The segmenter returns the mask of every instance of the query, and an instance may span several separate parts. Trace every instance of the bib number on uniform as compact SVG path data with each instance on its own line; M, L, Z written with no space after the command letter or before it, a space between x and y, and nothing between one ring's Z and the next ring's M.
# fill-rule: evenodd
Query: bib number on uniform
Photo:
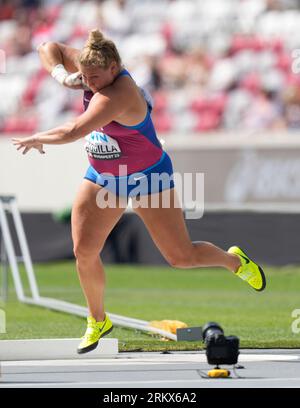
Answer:
M117 141L111 137L102 132L94 131L85 137L86 142L85 149L90 157L94 159L107 160L118 159L122 154L121 150Z

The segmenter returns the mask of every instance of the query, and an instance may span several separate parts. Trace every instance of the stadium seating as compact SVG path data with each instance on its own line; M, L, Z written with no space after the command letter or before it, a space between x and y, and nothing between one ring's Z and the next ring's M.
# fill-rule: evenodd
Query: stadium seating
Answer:
M293 53L300 44L300 12L298 0L163 0L42 1L17 1L2 2L0 8L0 49L6 53L6 73L0 74L0 88L5 97L0 99L0 133L34 132L52 127L82 112L82 93L62 88L41 68L35 48L42 42L47 40L64 42L76 47L82 47L90 29L97 27L116 42L124 62L138 84L148 89L154 97L155 105L153 116L158 132L163 133L206 132L219 129L249 128L255 130L280 128L295 129L300 125L293 112L299 111L298 104L300 89L300 80L297 72L293 72Z

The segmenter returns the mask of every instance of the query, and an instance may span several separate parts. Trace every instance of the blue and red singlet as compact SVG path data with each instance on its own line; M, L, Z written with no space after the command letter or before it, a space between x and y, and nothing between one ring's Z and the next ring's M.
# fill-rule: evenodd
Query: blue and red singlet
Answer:
M85 137L86 141L85 148L87 152L90 165L86 173L85 178L108 189L117 195L124 196L132 196L150 194L174 187L172 162L168 154L164 151L160 142L157 137L151 117L152 104L149 96L142 90L144 96L148 107L146 116L142 122L134 126L126 126L114 121L99 129L95 130ZM84 108L86 110L93 95L92 91L84 91ZM118 76L130 75L126 69L123 69Z

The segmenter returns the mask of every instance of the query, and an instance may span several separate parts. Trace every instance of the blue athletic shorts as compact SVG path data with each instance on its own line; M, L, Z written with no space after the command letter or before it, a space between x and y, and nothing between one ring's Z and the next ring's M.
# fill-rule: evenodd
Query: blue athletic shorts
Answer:
M141 195L145 195L157 193L174 187L173 172L172 162L169 155L164 151L159 161L153 165L141 171L125 176L110 176L99 173L91 166L89 166L84 178L94 183L102 186L106 189L112 192L117 196L134 197Z

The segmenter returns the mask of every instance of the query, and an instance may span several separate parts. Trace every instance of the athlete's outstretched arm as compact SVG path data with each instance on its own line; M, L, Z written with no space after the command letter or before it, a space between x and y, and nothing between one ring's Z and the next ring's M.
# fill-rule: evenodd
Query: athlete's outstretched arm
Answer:
M30 137L24 138L12 138L13 144L17 146L17 150L24 148L23 153L24 155L32 148L39 149L40 153L44 153L42 146L45 144L64 144L76 141L96 129L104 126L114 120L128 109L128 95L122 93L109 87L99 92L95 93L91 100L87 110L77 118L70 122L45 132L38 133Z

